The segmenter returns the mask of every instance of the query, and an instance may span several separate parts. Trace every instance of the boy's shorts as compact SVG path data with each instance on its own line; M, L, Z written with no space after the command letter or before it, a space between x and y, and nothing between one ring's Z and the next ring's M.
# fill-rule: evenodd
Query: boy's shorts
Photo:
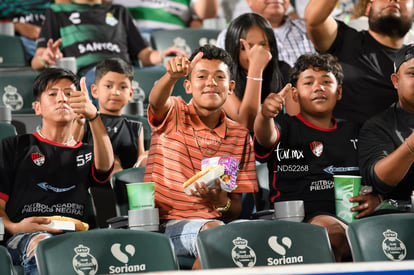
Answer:
M172 220L166 221L165 228L165 233L171 240L173 244L176 256L192 256L197 257L196 242L198 234L203 226L207 223L213 221L217 221L219 220L203 219L186 219L182 220Z

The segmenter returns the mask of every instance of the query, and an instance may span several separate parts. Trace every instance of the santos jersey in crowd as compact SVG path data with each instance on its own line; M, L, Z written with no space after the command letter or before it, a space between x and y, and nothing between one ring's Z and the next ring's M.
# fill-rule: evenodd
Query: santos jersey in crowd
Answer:
M96 63L110 57L119 57L131 63L131 57L135 58L139 52L148 46L134 25L132 17L126 8L120 5L104 4L91 5L87 4L69 3L71 4L53 4L45 13L46 18L37 42L38 47L47 47L47 41L51 38L55 41L60 38L62 38L61 50L64 56L72 56L76 57L78 72L82 74L96 65Z
M44 14L45 10L49 7L53 0L0 0L0 19L9 19L14 22L29 23L36 25L41 26L44 20Z
M121 116L115 116L104 114L100 114L103 124L104 124L112 144L114 155L119 157L123 169L129 168L133 167L137 160L138 152L138 140L139 134L142 128L142 123L137 121L133 121ZM93 143L92 134L88 123L85 123L85 132L83 142L89 143Z
M161 1L135 0L113 0L113 3L122 5L128 8L135 21L137 27L145 29L171 29L186 28L192 17L192 11L191 7L194 0L165 0Z
M34 133L4 138L0 144L0 198L7 202L6 213L12 222L17 222L24 218L34 216L47 216L58 215L71 217L84 220L85 208L87 201L87 189L93 184L99 184L107 181L111 172L103 174L94 169L93 160L93 146L79 142L74 146L65 146L51 142Z
M260 162L266 162L269 170L270 200L272 204L277 201L294 200L305 200L305 215L311 215L317 212L327 212L335 215L334 191L333 174L359 174L357 155L358 128L352 123L333 120L335 126L326 129L315 126L300 115L294 116L282 115L276 117L275 122L279 135L279 139L271 149L265 149L255 140L254 142L256 157Z

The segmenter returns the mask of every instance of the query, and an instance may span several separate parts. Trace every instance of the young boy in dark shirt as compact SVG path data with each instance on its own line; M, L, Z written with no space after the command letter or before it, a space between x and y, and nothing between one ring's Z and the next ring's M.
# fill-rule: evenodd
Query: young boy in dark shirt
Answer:
M305 221L327 227L337 262L350 255L345 233L346 223L335 217L335 202L333 174L359 174L357 152L358 128L353 124L342 121L338 121L333 118L332 113L337 101L341 99L343 74L341 66L334 57L328 54L306 54L299 57L291 71L291 82L279 94L270 94L263 103L262 110L258 113L254 125L255 138L254 143L257 160L268 163L270 186L270 199L272 203L279 201L294 200L304 200ZM367 215L375 208L376 197L370 196L356 196L353 200L362 203L358 206L354 207L352 211L361 211L357 218ZM297 116L291 116L279 114L283 108L285 95L291 90L294 101L299 102L300 112ZM370 199L369 207L365 208Z
M95 79L95 84L92 85L91 90L92 96L99 100L99 112L108 134L111 140L115 158L114 172L140 165L145 166L145 162L147 153L144 147L144 138L142 122L134 121L122 116L122 110L131 98L133 93L132 82L134 74L132 66L120 58L110 58L102 61L96 66ZM89 143L93 142L91 128L86 124L84 125L84 119L77 119L74 128L74 134L76 139ZM81 126L85 126L83 131Z

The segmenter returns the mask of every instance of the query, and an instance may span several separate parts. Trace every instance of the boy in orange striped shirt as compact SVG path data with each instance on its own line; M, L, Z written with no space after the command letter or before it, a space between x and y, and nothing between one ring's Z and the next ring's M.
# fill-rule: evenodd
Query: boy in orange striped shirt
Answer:
M144 181L155 181L155 195L156 205L160 211L160 220L166 224L165 233L170 236L173 242L177 256L190 255L197 257L195 246L196 237L199 231L221 225L223 218L227 221L237 219L241 212L241 193L256 192L257 188L255 161L251 138L247 129L226 117L222 107L228 95L233 91L235 84L231 79L229 69L232 60L226 51L213 46L206 45L196 50L190 58L182 57L176 57L166 62L167 72L154 86L149 97L148 119L152 127L153 133ZM188 196L184 191L182 184L201 170L201 161L205 158L217 157L215 156L229 156L240 161L237 179L237 188L229 193L221 189L218 179L215 188L210 189L203 183L196 185L196 191ZM172 89L179 78L188 76L183 86L193 97L189 104L176 97L171 97ZM199 268L199 263L196 259L193 268Z

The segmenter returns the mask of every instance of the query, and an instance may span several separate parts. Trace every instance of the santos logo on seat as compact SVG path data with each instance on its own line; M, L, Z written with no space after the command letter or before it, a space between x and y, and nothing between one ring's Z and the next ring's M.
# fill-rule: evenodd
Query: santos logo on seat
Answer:
M107 273L111 274L118 273L137 272L146 270L146 265L144 264L132 265L128 264L130 260L135 254L135 247L130 244L125 245L125 247L121 250L121 244L116 243L111 246L111 252L114 258L125 265L113 265L109 266L109 270ZM86 274L93 275L97 273L99 265L98 260L92 255L89 247L79 244L74 250L76 254L72 261L73 267L76 273L80 275Z

